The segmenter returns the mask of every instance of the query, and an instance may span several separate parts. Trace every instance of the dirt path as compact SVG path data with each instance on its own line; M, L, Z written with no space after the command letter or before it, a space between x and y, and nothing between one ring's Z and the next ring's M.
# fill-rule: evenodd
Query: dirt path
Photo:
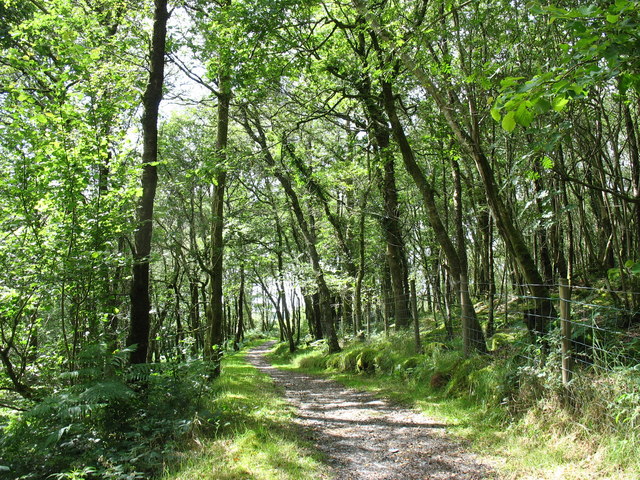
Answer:
M324 452L337 480L437 480L444 479L467 480L497 478L489 469L444 436L444 425L436 423L416 412L393 405L368 393L349 389L333 381L296 372L280 370L271 366L264 356L273 343L267 343L250 351L247 356L248 361L262 371L270 375L284 391L286 399L297 408L298 422L309 431L318 448Z

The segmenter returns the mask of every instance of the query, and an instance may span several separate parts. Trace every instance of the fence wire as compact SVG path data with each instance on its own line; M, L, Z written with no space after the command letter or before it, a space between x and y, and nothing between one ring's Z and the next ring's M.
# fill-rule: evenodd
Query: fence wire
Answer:
M462 314L457 296L452 292L447 299L442 291L437 295L421 293L416 296L420 312L421 330L426 341L445 342L453 338L469 335L473 341L485 341L491 351L496 352L502 348L518 346L517 354L521 359L534 365L554 361L565 356L570 360L557 366L558 374L568 367L572 376L592 372L609 373L624 369L640 370L640 291L627 291L585 286L568 286L568 294L561 299L560 284L541 285L519 284L509 286L509 290L477 295L480 290L489 291L490 285L471 284L469 293L474 303L474 318ZM394 318L385 319L385 313L402 304L411 305L409 295L397 298L392 295L377 298L371 291L368 318L364 318L361 329L365 330L368 324L371 331L393 330L395 323ZM550 294L546 296L531 295L531 287L542 287ZM566 302L570 313L565 319L561 318L561 302ZM344 335L354 327L341 320L341 330ZM569 334L563 334L562 325L564 321L566 330ZM493 325L489 325L490 310ZM474 324L480 327L476 331Z

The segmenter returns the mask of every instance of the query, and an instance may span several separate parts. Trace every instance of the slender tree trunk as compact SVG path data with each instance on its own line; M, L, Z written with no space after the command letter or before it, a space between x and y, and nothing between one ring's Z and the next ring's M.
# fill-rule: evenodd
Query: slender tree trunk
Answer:
M269 150L266 137L258 120L254 118L250 122L246 114L244 125L247 132L262 149L266 162L273 170L276 177L282 186L288 198L305 242L318 289L320 310L320 320L324 336L327 341L330 353L341 351L335 329L333 314L331 310L331 294L326 282L320 260L315 237L305 216L296 193L288 176L277 168L275 160Z
M218 95L217 131L215 160L218 164L218 168L212 201L211 249L210 284L210 304L208 314L208 325L204 356L206 360L214 362L212 376L217 377L220 372L220 361L224 339L223 325L224 321L223 300L223 255L224 251L223 238L224 216L224 200L227 177L225 163L227 156L228 131L229 123L229 111L231 95L230 77L224 74L220 79L220 91Z
M355 283L354 294L355 324L355 334L359 336L363 329L362 292L362 283L364 278L365 268L365 217L364 208L366 204L366 193L361 210L359 221L358 244L359 259L358 266L358 270Z
M303 299L305 307L305 315L307 322L309 333L314 340L320 340L322 337L322 333L318 331L314 305L314 296L309 294L304 294Z
M203 345L200 323L199 291L199 287L195 279L191 279L189 284L190 292L189 318L190 324L190 328L194 336L194 346L193 353L199 352Z
M237 315L238 319L234 342L234 348L238 351L240 342L244 339L244 298L245 282L244 267L245 266L241 265L240 270L240 282L238 298L237 303Z
M405 244L400 225L400 215L393 154L390 150L389 134L383 114L373 98L369 96L365 101L371 121L372 129L372 134L376 141L378 154L382 165L382 174L380 186L384 203L384 215L381 221L381 225L386 244L386 258L391 286L394 322L398 328L407 328L411 319L409 304L409 298L408 277Z
M284 334L289 344L289 350L292 354L295 351L296 345L294 338L294 329L292 328L291 317L286 298L286 293L284 281L283 240L283 233L278 214L275 211L274 218L276 229L276 238L278 278L277 282L278 286L278 292L279 304L283 313Z
M467 263L465 239L462 222L462 206L461 197L462 193L459 168L457 162L453 161L455 191L454 196L454 201L456 209L456 227L457 247L453 244L441 220L435 201L435 193L431 185L417 163L412 149L397 114L394 97L390 83L383 81L383 90L385 105L385 109L390 120L394 137L400 148L406 169L413 179L422 195L428 219L438 241L446 256L454 283L460 299L463 330L463 339L465 352L469 353L474 349L482 352L486 351L486 345L483 334L470 298L467 271Z
M390 320L394 315L395 302L393 300L391 280L389 269L387 264L383 264L382 267L381 291L383 322L385 334L388 334Z
M169 17L166 0L155 0L154 22L150 54L150 65L149 78L143 97L143 111L142 126L143 130L142 177L142 193L137 210L137 228L135 234L135 245L132 283L130 292L131 304L130 329L126 345L137 345L129 360L133 363L142 363L146 362L149 341L151 301L149 292L150 260L153 220L153 212L157 181L158 137L158 115L164 80L164 68L166 45L167 22Z
M488 268L489 266L488 279L489 283L488 296L489 307L487 325L487 330L486 337L491 338L495 332L495 298L496 292L494 264L494 252L492 247L493 243L493 225L491 217L489 217L488 230L488 237L490 246L489 251Z
M315 326L316 338L314 339L319 340L325 338L322 328L321 312L320 303L320 296L318 292L315 292L312 296L312 302L313 312L312 319Z
M640 154L639 141L636 127L634 124L629 106L625 104L624 107L625 124L629 141L629 155L631 162L631 175L633 195L636 200L634 209L635 225L635 246L636 252L640 250ZM632 247L633 250L633 242Z
M252 289L251 287L249 290L249 295L243 295L244 303L244 308L246 309L247 319L247 324L250 329L255 329L256 326L253 317L252 301L252 297L251 293Z
M459 275L458 290L460 298L464 349L467 354L474 350L484 353L487 351L485 337L477 317L470 295L470 288L468 278L468 261L466 251L466 239L463 226L462 197L461 175L457 160L452 160L452 164L454 175L454 200L456 232L456 248L458 252L459 266Z

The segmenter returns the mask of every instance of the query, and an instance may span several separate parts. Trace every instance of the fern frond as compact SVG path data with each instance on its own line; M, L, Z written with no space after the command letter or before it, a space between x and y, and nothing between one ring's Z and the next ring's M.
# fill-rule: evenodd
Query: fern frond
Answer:
M114 380L109 380L96 383L94 385L90 386L79 395L80 402L95 403L99 402L107 404L118 401L126 401L131 399L136 395L130 388L120 381Z

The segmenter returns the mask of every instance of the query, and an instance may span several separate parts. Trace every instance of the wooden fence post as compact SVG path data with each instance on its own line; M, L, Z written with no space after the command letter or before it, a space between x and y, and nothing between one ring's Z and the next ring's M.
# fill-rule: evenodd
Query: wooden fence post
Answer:
M562 341L562 380L564 385L568 384L572 377L573 369L571 353L572 333L571 315L570 308L571 290L565 277L560 280L559 292L560 298L560 314Z
M416 290L415 279L410 280L411 299L411 303L414 328L414 334L416 349L416 353L420 354L422 352L420 336L419 327L419 323L417 305L417 299Z

